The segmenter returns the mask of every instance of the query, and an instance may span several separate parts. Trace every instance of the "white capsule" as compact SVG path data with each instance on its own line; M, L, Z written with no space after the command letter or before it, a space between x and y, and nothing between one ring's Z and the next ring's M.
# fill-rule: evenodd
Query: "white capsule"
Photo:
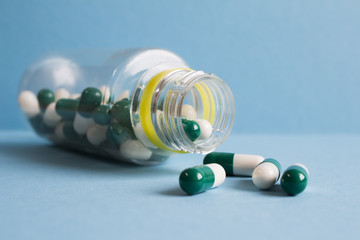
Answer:
M70 99L80 99L81 98L81 94L77 93L70 95Z
M86 118L82 116L78 113L76 113L73 126L75 131L80 135L82 135L86 134L87 131L90 126L96 122L92 119L94 118Z
M220 185L225 182L226 177L226 173L224 169L221 165L217 164L213 163L215 164L209 164L205 165L208 166L213 172L215 177L214 182L212 186L212 188L216 187Z
M199 124L200 128L200 135L198 139L207 139L211 136L213 128L210 122L204 119L198 119L195 121Z
M270 158L266 159L257 166L254 170L252 174L252 180L256 187L260 189L265 190L270 189L278 180L280 176L281 168L280 164L274 159L268 159Z
M48 127L55 127L57 123L61 120L61 116L57 114L56 110L55 109L56 104L55 102L51 102L47 107L44 113L44 118L43 116L44 122Z
M88 139L90 143L97 146L101 143L106 140L106 135L107 127L109 126L105 126L97 124L92 124L88 129L86 134Z
M151 158L152 152L143 145L140 141L136 140L127 140L123 142L120 147L120 151L123 156L129 159L140 160L147 160Z
M58 101L60 99L66 99L70 97L70 95L69 91L64 88L61 88L55 91L55 101Z
M192 120L196 119L197 115L197 113L195 109L190 105L185 104L185 105L182 106L181 111L181 117L188 118L186 119Z
M115 102L117 102L123 99L131 97L130 96L130 91L128 90L126 90L122 92Z
M40 113L40 109L38 101L36 96L33 92L29 91L22 91L19 96L18 99L19 104L22 109L29 118L31 118L35 116Z
M108 103L110 99L111 95L111 93L110 88L105 85L101 85L103 86L99 87L100 92L101 90L102 96L102 103Z
M64 126L65 122L60 122L56 125L55 130L55 135L58 140L65 140L66 138L63 131Z

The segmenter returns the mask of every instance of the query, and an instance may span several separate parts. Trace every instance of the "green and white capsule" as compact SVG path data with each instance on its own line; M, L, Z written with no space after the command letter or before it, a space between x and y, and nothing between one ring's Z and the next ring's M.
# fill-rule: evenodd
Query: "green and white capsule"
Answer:
M189 194L195 194L206 191L210 189L214 188L220 185L225 181L226 175L224 168L220 165L215 163L210 164L202 165L186 169L180 174L179 181L180 186L183 191Z
M281 178L281 185L282 189L290 195L293 196L298 194L304 191L307 185L308 181L309 172L307 168L302 164L297 163L287 168L284 172Z
M260 189L265 190L270 189L278 180L280 176L281 171L281 167L280 163L276 160L271 158L267 158L259 164L257 165L252 174L252 180L256 187Z
M251 176L254 170L258 165L260 163L264 160L264 157L256 155L240 154L229 153L219 152L214 152L206 155L203 161L204 164L215 163L219 164L226 170L226 175L231 176Z

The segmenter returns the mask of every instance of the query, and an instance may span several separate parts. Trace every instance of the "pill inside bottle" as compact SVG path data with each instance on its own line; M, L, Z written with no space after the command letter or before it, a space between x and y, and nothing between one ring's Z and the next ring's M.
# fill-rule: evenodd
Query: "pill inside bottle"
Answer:
M228 136L233 126L235 110L234 100L230 89L223 80L213 74L191 69L185 61L173 52L162 49L129 49L120 51L88 51L54 52L46 54L35 61L25 72L19 88L18 102L30 124L36 133L59 145L98 155L143 165L154 165L162 162L175 153L200 153L204 154L214 151Z

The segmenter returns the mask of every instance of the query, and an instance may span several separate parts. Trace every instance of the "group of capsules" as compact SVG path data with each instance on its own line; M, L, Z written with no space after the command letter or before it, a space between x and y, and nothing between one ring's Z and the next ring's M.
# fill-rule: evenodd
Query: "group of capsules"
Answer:
M307 168L301 164L294 164L287 168L281 176L281 165L277 160L270 158L266 158L255 155L239 154L214 152L204 156L203 165L185 169L180 175L179 180L180 187L183 191L191 195L203 192L216 187L224 183L226 176L235 176L252 177L253 182L256 187L262 190L268 190L272 188L277 181L281 178L280 182L283 190L288 194L292 196L296 195L304 191L307 185L309 173Z
M156 156L137 139L134 133L130 117L130 94L129 90L125 90L115 101L112 98L110 90L107 86L100 86L99 88L93 87L89 87L83 90L82 94L72 94L64 88L60 88L55 91L48 89L42 89L36 94L27 90L20 93L18 100L21 107L29 119L32 126L38 134L43 135L56 142L72 144L72 145L81 144L81 148L87 147L92 150L103 151L111 156L125 160L131 159L136 160L148 160L153 157L162 157ZM212 126L207 120L201 119L197 119L197 114L194 108L190 105L184 104L181 110L182 125L185 133L191 141L209 138L212 132Z
M36 94L27 90L20 93L18 100L21 107L29 119L32 126L38 134L43 135L56 142L73 145L81 144L81 148L85 148L98 151L107 150L103 153L113 156L121 156L121 159L132 159L147 160L151 158L152 152L146 148L136 139L131 125L130 116L130 102L129 91L124 91L114 102L111 98L110 89L104 85L98 88L94 87L89 87L83 90L81 94L71 94L64 88L57 89L55 92L49 89L42 89Z

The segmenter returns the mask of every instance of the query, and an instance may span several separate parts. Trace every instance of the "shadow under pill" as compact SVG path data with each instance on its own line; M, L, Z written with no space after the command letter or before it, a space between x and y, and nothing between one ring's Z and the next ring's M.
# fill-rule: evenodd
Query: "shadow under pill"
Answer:
M276 184L278 185L274 185L271 189L263 191L260 190L261 194L271 196L285 197L289 197L289 195L282 189L280 185Z
M241 180L240 179L239 184L236 185L236 188L244 191L256 192L260 191L253 183L251 179L243 179L245 180Z
M28 164L38 164L47 167L55 167L61 169L63 168L92 173L98 172L99 173L115 174L119 176L126 175L157 175L155 176L164 175L173 175L179 173L176 171L165 167L157 166L146 166L146 167L114 160L108 157L97 156L91 155L93 154L83 152L50 144L26 143L19 143L15 144L9 143L2 143L0 146L0 151L5 155L11 158L13 162L18 162L25 166Z
M192 196L190 195L185 193L178 187L176 188L165 190L160 192L161 195L172 196Z
M245 180L240 180L238 186L237 184L237 189L239 189L243 191L256 192L263 195L272 196L274 196L285 197L289 195L285 192L283 190L279 184L274 185L271 189L267 190L261 190L256 187L253 183L251 179L243 179Z

